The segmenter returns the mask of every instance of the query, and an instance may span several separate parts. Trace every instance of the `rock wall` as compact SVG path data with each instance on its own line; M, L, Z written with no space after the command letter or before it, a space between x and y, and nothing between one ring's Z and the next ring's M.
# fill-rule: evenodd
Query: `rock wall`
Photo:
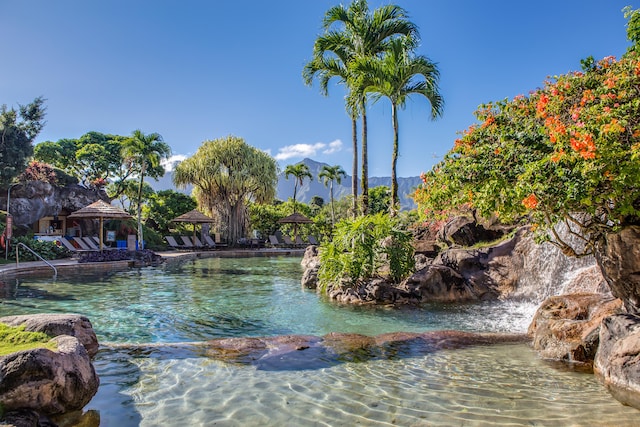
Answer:
M31 181L24 184L18 184L11 188L9 210L13 217L14 225L19 228L28 228L42 217L58 215L63 209L72 212L84 207L100 199L110 201L103 190L85 188L79 185L72 185L64 187L58 187L42 181ZM7 193L5 189L0 198L0 205L6 210L7 200Z

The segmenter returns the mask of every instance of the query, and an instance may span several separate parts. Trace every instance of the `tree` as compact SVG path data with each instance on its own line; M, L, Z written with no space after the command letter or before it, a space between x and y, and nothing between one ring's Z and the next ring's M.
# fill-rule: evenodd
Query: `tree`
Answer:
M407 14L404 9L394 5L385 5L371 12L366 0L355 0L347 7L341 5L332 7L326 12L323 22L325 34L316 40L314 47L314 61L318 60L321 65L324 58L337 58L339 64L343 65L346 69L345 74L331 74L340 76L350 89L347 101L352 119L357 112L362 118L362 173L361 177L362 195L362 210L365 215L368 204L368 158L367 133L366 95L360 75L352 70L353 62L366 58L372 58L382 53L386 48L387 43L394 38L403 35L418 38L416 26L407 19ZM353 193L354 204L358 193ZM334 30L334 26L339 26L340 30ZM353 173L355 183L356 173ZM353 156L357 155L356 149Z
M389 212L390 206L390 191L389 187L385 186L379 186L371 189L370 193L369 204L369 211L371 215L385 212Z
M17 111L13 108L9 109L3 104L0 108L0 184L4 185L8 184L25 169L33 151L33 142L44 126L45 109L44 104L45 100L41 97L37 97L32 103L25 105L19 105Z
M324 165L319 173L318 178L322 180L326 188L328 184L330 192L330 202L331 210L332 224L335 224L334 197L333 190L333 185L334 181L339 185L346 174L342 167L338 165L334 166L330 166Z
M138 236L139 248L144 249L144 244L142 222L142 204L144 179L146 175L153 178L158 178L163 176L165 171L161 163L162 159L167 159L171 154L171 149L163 140L160 134L156 133L145 134L139 129L133 132L131 137L124 142L123 152L124 156L130 163L134 169L138 178L137 211Z
M247 202L266 203L274 199L277 182L277 166L275 160L263 151L249 145L241 138L230 136L223 138L204 142L193 156L181 162L174 170L173 181L179 188L190 184L194 185L194 195L200 206L208 213L217 218L230 245L234 246L240 238L246 237L247 217Z
M180 227L180 223L171 223L171 219L197 208L197 203L193 197L173 190L163 190L152 194L147 205L145 205L143 213L146 219L147 224L152 223L154 228L161 234L165 235L169 233L169 228Z
M413 95L422 95L429 101L431 108L431 120L442 115L443 107L443 100L438 87L439 73L437 65L424 56L418 56L413 53L416 41L408 36L391 40L388 44L387 49L381 57L367 58L355 64L356 69L365 75L367 92L372 92L375 100L385 97L390 100L393 131L393 141L391 179L391 195L390 212L393 216L397 213L399 204L397 176L397 166L399 138L398 108L403 109L408 98Z
M85 186L90 187L97 182L112 181L110 197L117 198L125 189L124 182L131 177L134 172L134 167L130 160L123 157L123 146L128 137L93 132L88 132L77 139L61 139L56 142L48 141L37 144L34 149L34 158L57 167L74 176Z
M307 178L312 181L313 177L307 165L303 163L299 163L295 165L287 165L284 172L285 174L285 178L288 179L290 175L293 175L295 179L294 184L294 192L293 196L294 210L294 214L296 211L296 197L297 193L298 185L302 186L304 183L304 179Z

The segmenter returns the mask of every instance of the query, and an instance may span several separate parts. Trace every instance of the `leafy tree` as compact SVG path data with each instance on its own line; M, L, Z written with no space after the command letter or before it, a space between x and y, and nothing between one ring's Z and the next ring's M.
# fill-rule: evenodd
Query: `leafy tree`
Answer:
M370 193L369 204L369 212L373 215L380 213L389 212L390 200L390 190L388 186L379 186L371 189Z
M417 36L417 27L408 20L406 10L394 5L385 5L371 12L366 0L355 0L347 7L341 5L330 8L325 14L323 25L325 33L317 39L314 45L314 58L304 73L307 82L311 81L316 73L322 79L337 76L349 87L349 93L347 100L348 110L354 123L353 129L355 135L355 118L359 115L362 119L362 174L361 178L363 209L365 215L368 204L368 157L367 134L366 94L361 75L352 68L355 61L377 56L384 52L389 41L398 36ZM354 156L357 156L357 142L354 136ZM357 197L355 191L352 198L355 204ZM355 185L357 175L354 170L353 176ZM354 160L354 165L357 170L357 160Z
M89 132L77 139L61 139L56 142L48 141L37 144L34 150L35 159L55 166L76 177L87 187L103 182L112 180L118 184L123 182L134 173L133 164L123 157L123 146L128 137L104 134L97 132ZM119 197L120 193L124 188L119 185L111 187L111 197Z
M618 61L611 56L597 62L585 72L576 72L556 77L531 94L482 106L476 113L479 123L470 127L441 162L423 177L423 183L416 193L416 200L423 211L440 212L466 204L485 216L496 214L503 220L514 220L525 214L529 216L542 237L552 234L551 242L558 246L568 255L582 255L596 252L605 235L629 224L640 223L640 105L637 94L640 89L640 58L637 52L631 51ZM573 235L581 239L583 244L578 245L562 240L553 226L563 221Z
M169 146L163 142L161 135L157 133L144 134L140 129L133 131L132 137L125 141L123 147L123 155L130 162L138 177L138 192L136 200L137 207L138 240L140 249L144 249L144 245L142 221L142 205L144 182L145 176L156 178L163 177L165 170L161 163L162 159L167 159L171 154L171 150Z
M180 163L174 171L173 178L174 184L180 187L190 184L194 185L194 193L199 205L208 213L218 218L224 228L222 231L232 246L241 238L245 237L247 222L247 203L251 201L255 203L263 203L272 201L275 195L277 180L277 165L273 158L259 149L250 146L241 138L229 136L224 138L204 142L193 156Z
M307 165L303 163L299 163L295 165L287 165L284 172L285 174L285 178L288 179L291 175L295 177L294 186L293 202L294 204L294 214L296 211L296 197L297 193L298 185L302 186L304 183L304 179L307 178L312 181L313 177Z
M33 152L33 142L44 126L45 109L43 97L37 97L32 103L25 105L19 105L18 110L10 109L5 105L0 106L0 184L4 185L8 184L25 169L27 163Z
M171 223L171 219L197 208L197 203L193 197L173 190L164 190L153 193L149 198L149 202L144 207L144 214L147 225L153 224L154 227L160 234L165 235L169 233L169 228L175 228L180 227L180 223Z
M132 179L128 179L121 183L119 182L113 183L108 185L106 190L108 195L118 200L123 209L134 215L136 215L138 203L139 183ZM142 196L141 200L144 208L144 203L149 202L155 193L155 192L151 185L145 181L142 190ZM118 191L115 187L119 187Z
M391 177L391 195L390 212L393 216L398 212L399 205L397 175L397 166L399 137L398 108L404 108L409 97L413 95L422 95L429 101L431 108L431 118L434 119L442 115L443 107L443 100L438 87L439 73L437 65L424 56L418 56L413 53L416 45L416 40L409 37L391 39L383 56L364 59L356 63L355 67L364 74L367 87L366 91L373 93L375 100L384 97L390 99L393 131L393 143Z
M319 173L318 178L322 180L326 188L328 184L330 192L330 200L331 212L332 224L336 223L335 222L334 199L333 189L333 185L334 181L339 185L346 174L340 165L330 166L324 165Z
M325 290L335 286L355 286L362 282L384 274L384 266L389 265L388 277L392 282L398 283L412 272L414 265L412 238L411 234L401 228L399 222L385 214L363 216L352 220L342 220L336 226L332 241L323 242L320 249L320 261L319 280L320 288Z

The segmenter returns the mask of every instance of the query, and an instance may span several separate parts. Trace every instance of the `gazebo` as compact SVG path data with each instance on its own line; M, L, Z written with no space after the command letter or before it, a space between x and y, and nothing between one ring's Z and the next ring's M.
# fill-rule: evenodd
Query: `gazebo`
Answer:
M296 212L290 215L279 220L278 223L283 224L294 224L294 238L297 238L297 230L298 224L313 223L313 221L307 217L300 213Z
M100 232L99 237L99 247L102 252L103 249L103 238L104 230L103 232L104 219L128 219L133 217L130 214L122 209L107 203L103 200L99 200L68 215L68 218L85 219L99 219L99 228Z
M192 239L194 246L196 243L196 225L206 223L214 223L215 220L194 209L171 220L173 222L178 222L193 223L193 239Z

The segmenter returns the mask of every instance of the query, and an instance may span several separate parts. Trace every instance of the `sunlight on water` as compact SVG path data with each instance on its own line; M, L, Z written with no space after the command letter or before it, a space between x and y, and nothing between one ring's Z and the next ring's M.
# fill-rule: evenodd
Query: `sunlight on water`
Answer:
M358 363L333 360L328 363L306 362L311 349L296 353L296 359L257 360L247 365L225 363L183 346L156 347L152 350L103 347L94 362L102 383L98 393L85 409L98 411L103 426L168 425L273 426L431 425L519 425L574 426L605 425L618 426L636 425L638 411L620 405L588 374L558 370L540 360L526 344L510 344L435 351L425 354L395 354ZM85 276L47 280L24 280L1 285L0 315L52 312L76 312L90 317L101 343L186 343L227 337L272 336L288 334L324 335L330 332L346 332L374 335L396 331L417 332L452 329L474 332L525 332L538 305L533 302L489 302L455 305L432 304L417 308L361 307L343 306L322 299L313 291L301 289L299 258L267 258L233 259L209 258L161 268L145 268L111 274L106 277Z

